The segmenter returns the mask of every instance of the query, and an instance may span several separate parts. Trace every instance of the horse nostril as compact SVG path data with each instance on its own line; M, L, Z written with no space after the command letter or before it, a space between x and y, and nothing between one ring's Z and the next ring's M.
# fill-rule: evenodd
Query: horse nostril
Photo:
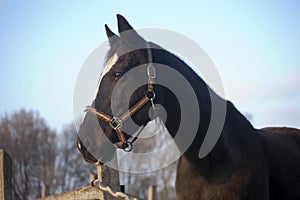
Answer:
M91 147L92 143L92 140L90 138L86 137L85 138L81 138L79 139L78 137L77 143L77 147L79 151L84 151Z

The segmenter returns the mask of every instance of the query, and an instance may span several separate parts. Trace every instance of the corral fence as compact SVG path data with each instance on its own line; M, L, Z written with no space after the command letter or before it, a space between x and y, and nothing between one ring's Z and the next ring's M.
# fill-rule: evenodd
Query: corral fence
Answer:
M75 190L69 191L59 194L45 197L44 193L45 187L41 192L41 198L36 199L38 200L95 200L118 200L122 199L127 200L140 200L140 198L136 197L130 195L125 193L125 186L120 186L119 180L119 176L118 171L115 170L106 166L102 166L97 168L97 180L92 174L90 177L91 184L85 187ZM0 200L12 200L12 161L10 156L2 149L0 149ZM148 191L148 200L156 200L156 186L149 186Z

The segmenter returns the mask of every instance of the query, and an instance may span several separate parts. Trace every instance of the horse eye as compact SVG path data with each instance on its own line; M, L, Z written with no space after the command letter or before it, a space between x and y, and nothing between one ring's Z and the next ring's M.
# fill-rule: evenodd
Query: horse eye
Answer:
M114 75L114 79L116 80L120 78L121 77L121 73L120 72L116 72Z

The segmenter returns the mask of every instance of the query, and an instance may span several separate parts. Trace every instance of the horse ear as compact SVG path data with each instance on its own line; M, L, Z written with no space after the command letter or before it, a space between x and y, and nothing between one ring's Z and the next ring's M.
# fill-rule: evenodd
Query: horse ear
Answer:
M110 29L105 23L105 26L106 34L109 40L109 42L111 46L120 40L119 36L118 36L110 30Z
M118 28L121 38L130 43L135 44L143 44L147 43L145 41L133 28L123 16L119 14L117 14L118 26Z

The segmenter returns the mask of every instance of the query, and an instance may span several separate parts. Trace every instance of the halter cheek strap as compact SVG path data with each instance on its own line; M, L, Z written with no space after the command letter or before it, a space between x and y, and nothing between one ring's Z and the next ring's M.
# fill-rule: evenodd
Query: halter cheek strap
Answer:
M148 55L148 62L147 71L148 81L147 92L145 96L141 99L132 107L127 111L119 117L117 117L111 116L103 112L99 111L97 111L94 107L88 106L86 108L85 112L91 113L93 115L100 119L109 124L111 128L115 131L119 140L120 141L114 144L117 148L121 148L125 151L131 151L132 149L132 144L137 138L137 136L132 139L134 140L130 141L127 141L124 135L122 128L123 123L131 116L133 115L139 110L146 104L147 104L149 101L154 109L154 104L155 94L154 89L156 76L156 72L152 59L152 54L151 49L148 43L146 43Z

